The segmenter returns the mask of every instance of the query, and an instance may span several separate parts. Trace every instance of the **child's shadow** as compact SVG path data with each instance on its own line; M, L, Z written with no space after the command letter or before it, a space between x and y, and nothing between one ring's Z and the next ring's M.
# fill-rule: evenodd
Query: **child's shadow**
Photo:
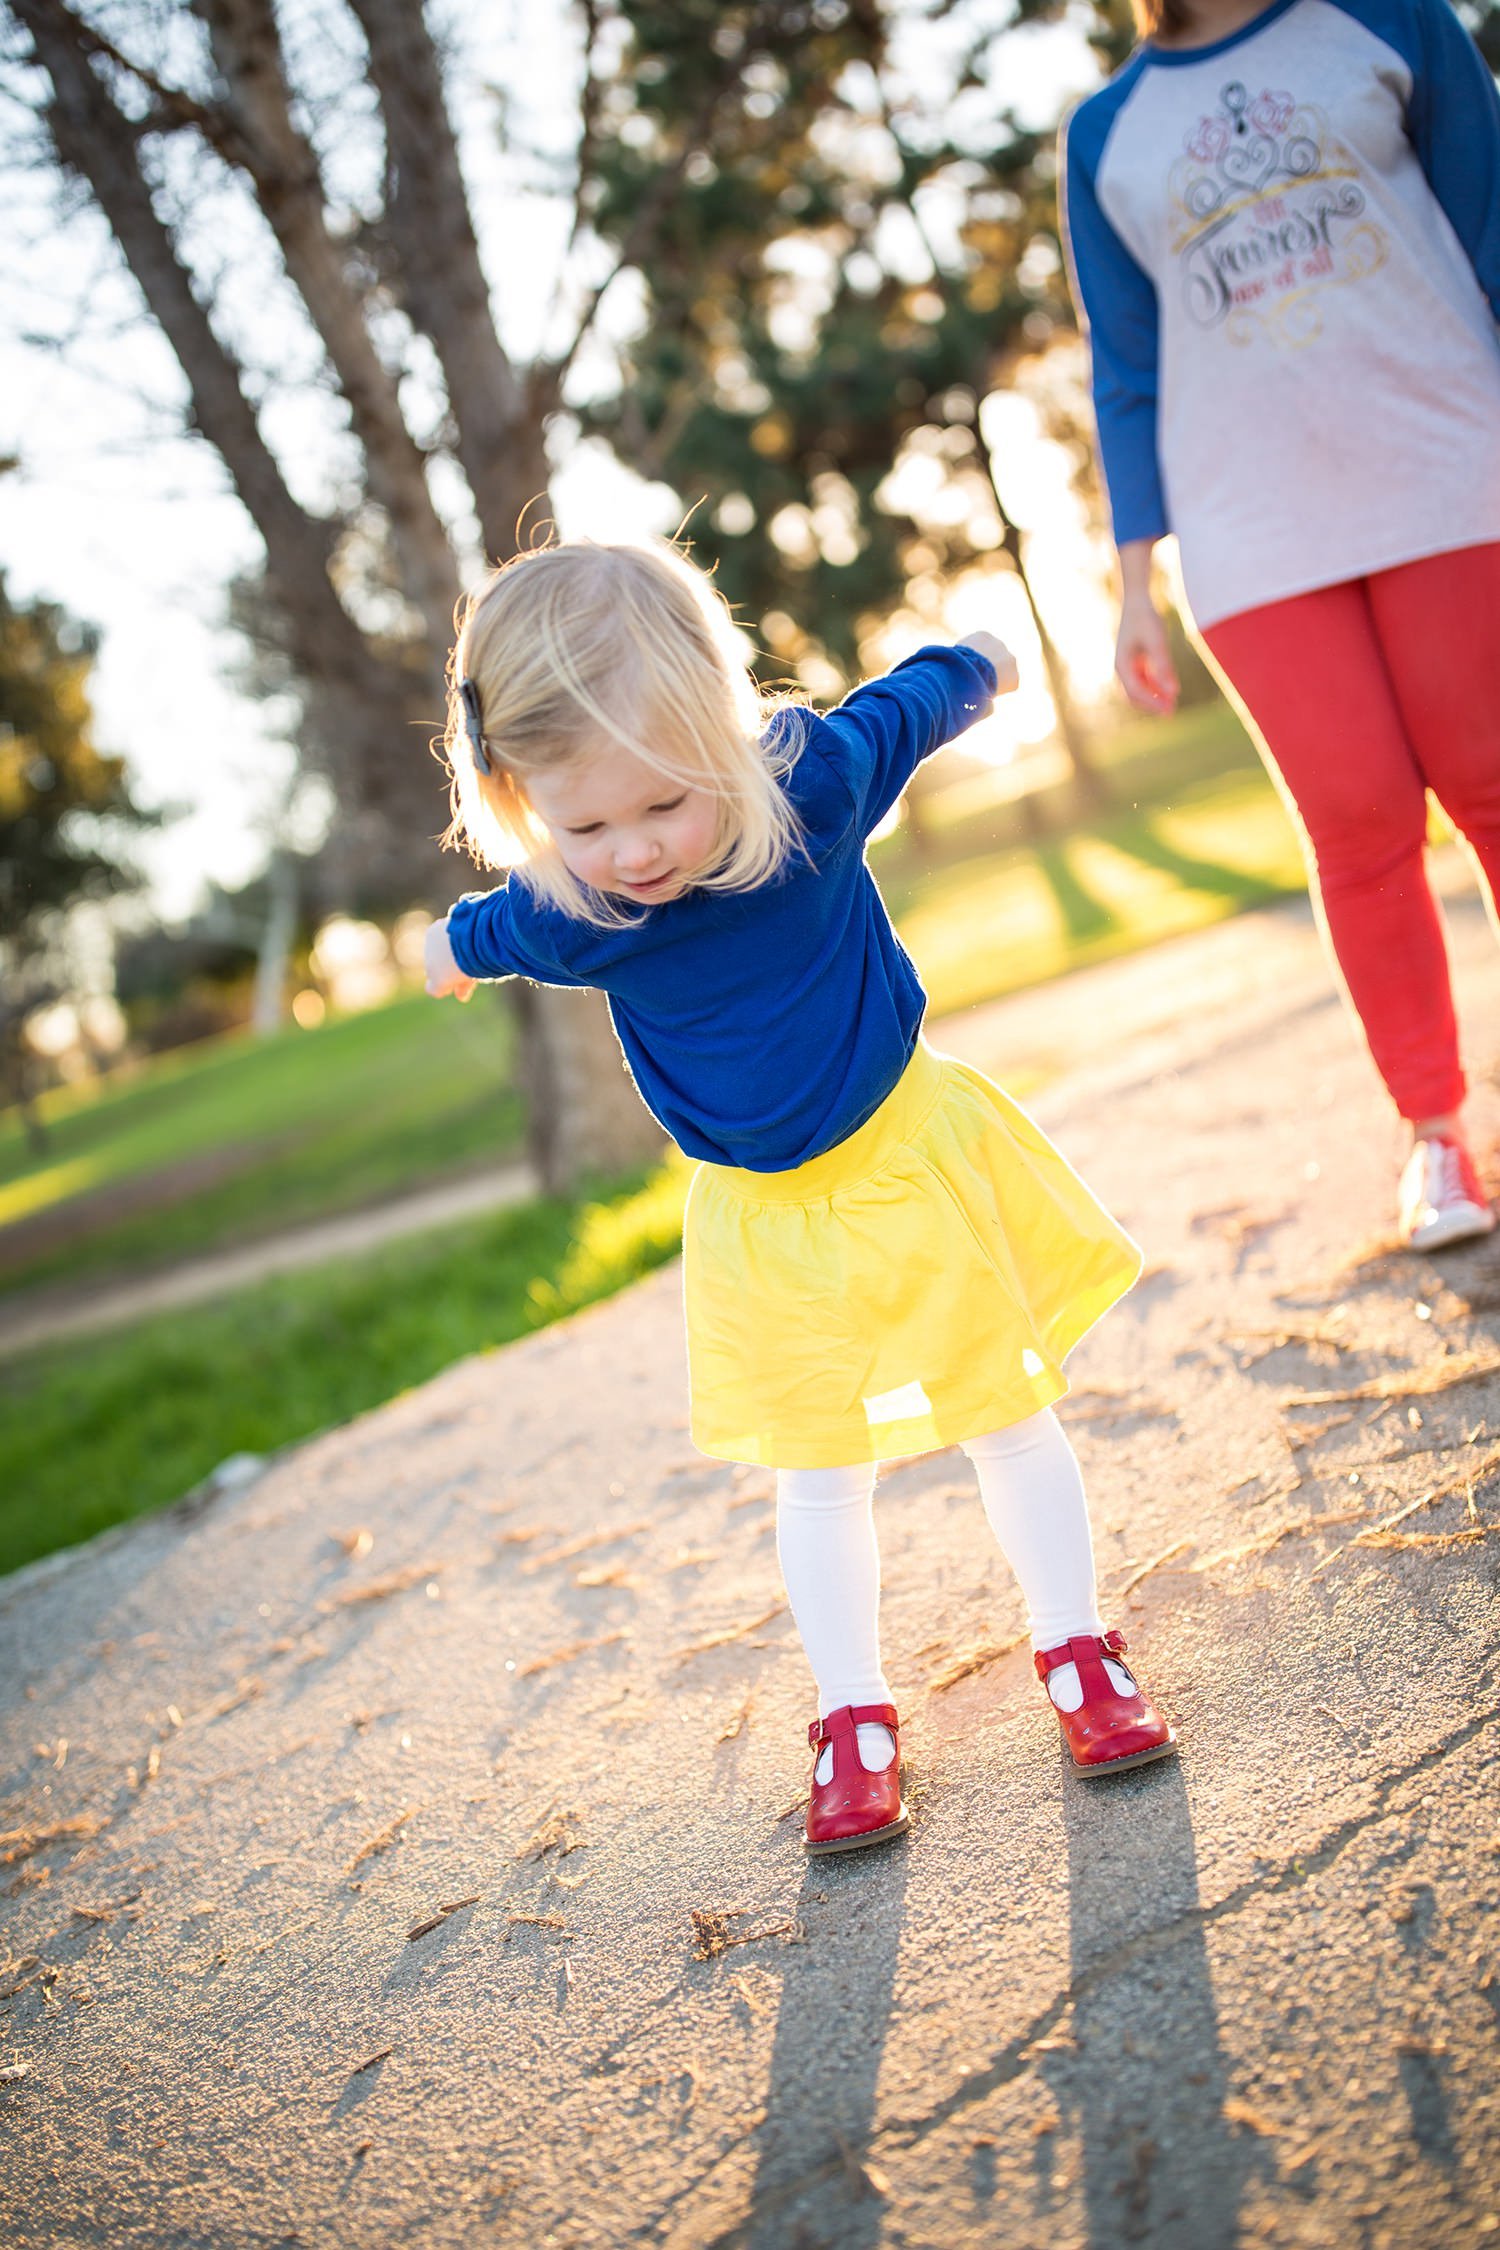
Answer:
M1221 2039L1198 1884L1194 1836L1184 1771L1175 1758L1114 1779L1087 1781L1064 1772L1073 2004L1068 2043L1046 2052L1044 2067L1064 2118L1080 2140L1088 2250L1143 2243L1155 2250L1227 2250L1238 2238L1238 2214L1247 2177L1265 2163L1264 2147L1223 2113L1232 2089ZM1047 2181L1038 2178L1038 2193L1046 2206Z
M796 1908L806 1939L780 1953L781 1986L754 2180L742 2236L748 2250L785 2250L797 2241L824 2240L832 2222L840 2250L867 2250L879 2242L886 2213L878 2167L872 2180L863 2161L875 2110L878 2077L892 2011L909 1873L908 1838L885 1847L809 1859Z

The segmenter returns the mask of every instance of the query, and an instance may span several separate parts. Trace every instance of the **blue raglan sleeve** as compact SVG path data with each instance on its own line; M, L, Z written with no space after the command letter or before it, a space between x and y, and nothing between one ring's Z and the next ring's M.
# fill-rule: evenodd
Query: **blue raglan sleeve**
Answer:
M852 798L862 833L868 835L896 801L920 762L990 712L996 691L996 671L988 659L969 647L932 645L919 650L881 678L856 688L836 709L810 722L809 746L834 770Z
M1075 111L1065 127L1062 199L1063 234L1075 302L1091 346L1093 392L1099 449L1117 544L1161 537L1169 528L1161 481L1157 441L1159 317L1155 285L1114 230L1098 201L1097 178L1105 142L1124 98L1125 82L1118 79Z
M1406 124L1416 153L1432 189L1469 258L1494 314L1500 320L1500 92L1486 63L1447 0L1419 0L1414 14L1420 38L1420 54L1410 56L1414 77Z
M1470 260L1493 312L1500 319L1500 96L1492 73L1448 0L1332 0L1342 10L1400 56L1413 75L1405 119L1408 135L1431 189Z
M485 981L517 975L548 985L573 986L584 981L568 970L530 925L539 919L522 887L507 883L489 892L466 894L448 911L447 931L454 958L465 975Z

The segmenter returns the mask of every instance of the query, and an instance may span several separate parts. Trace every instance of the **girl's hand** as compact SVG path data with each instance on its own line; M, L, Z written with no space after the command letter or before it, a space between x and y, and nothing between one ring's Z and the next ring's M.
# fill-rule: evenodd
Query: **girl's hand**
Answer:
M459 969L449 942L446 919L429 924L424 937L425 989L428 994L435 997L450 995L467 1002L476 987L476 980L466 975Z
M1137 709L1157 715L1170 715L1176 708L1180 687L1170 653L1165 626L1148 591L1130 589L1123 600L1116 652L1116 672L1130 701Z
M995 636L982 630L960 640L958 645L973 650L987 659L994 667L997 677L996 694L1001 695L1016 691L1019 683L1019 672L1016 659L1007 646Z

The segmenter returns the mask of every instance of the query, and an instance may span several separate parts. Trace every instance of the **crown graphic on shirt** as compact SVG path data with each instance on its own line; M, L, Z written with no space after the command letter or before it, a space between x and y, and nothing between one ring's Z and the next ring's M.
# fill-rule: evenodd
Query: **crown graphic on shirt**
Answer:
M1287 91L1264 89L1253 95L1237 80L1222 88L1218 112L1201 117L1184 138L1185 152L1202 166L1225 169L1229 184L1242 184L1246 171L1264 172L1267 176L1283 171L1295 176L1316 162L1317 145L1303 134L1289 134L1299 105Z

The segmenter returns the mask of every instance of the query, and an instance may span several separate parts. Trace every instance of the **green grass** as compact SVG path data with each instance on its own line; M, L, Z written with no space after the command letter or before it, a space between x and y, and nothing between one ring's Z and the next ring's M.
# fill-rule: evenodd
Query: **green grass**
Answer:
M498 1345L615 1290L677 1252L687 1168L675 1163L598 1201L544 1201L236 1293L232 1297L89 1341L39 1350L0 1365L0 1572L177 1498L234 1452L267 1453L379 1405L470 1353Z
M1275 792L1258 771L1212 776L1168 805L1117 811L1040 844L958 858L885 882L899 931L922 976L935 1017L951 1013L1114 955L1131 952L1305 887L1305 870L1295 834Z
M0 1115L0 1292L55 1279L104 1278L143 1270L376 1201L395 1192L513 1154L522 1135L521 1109L510 1083L511 1045L509 1015L497 995L485 992L466 1008L436 1006L420 994L310 1031L290 1029L264 1041L238 1034L161 1059L90 1097L62 1093L48 1102L49 1149L39 1158L28 1151L15 1113Z

